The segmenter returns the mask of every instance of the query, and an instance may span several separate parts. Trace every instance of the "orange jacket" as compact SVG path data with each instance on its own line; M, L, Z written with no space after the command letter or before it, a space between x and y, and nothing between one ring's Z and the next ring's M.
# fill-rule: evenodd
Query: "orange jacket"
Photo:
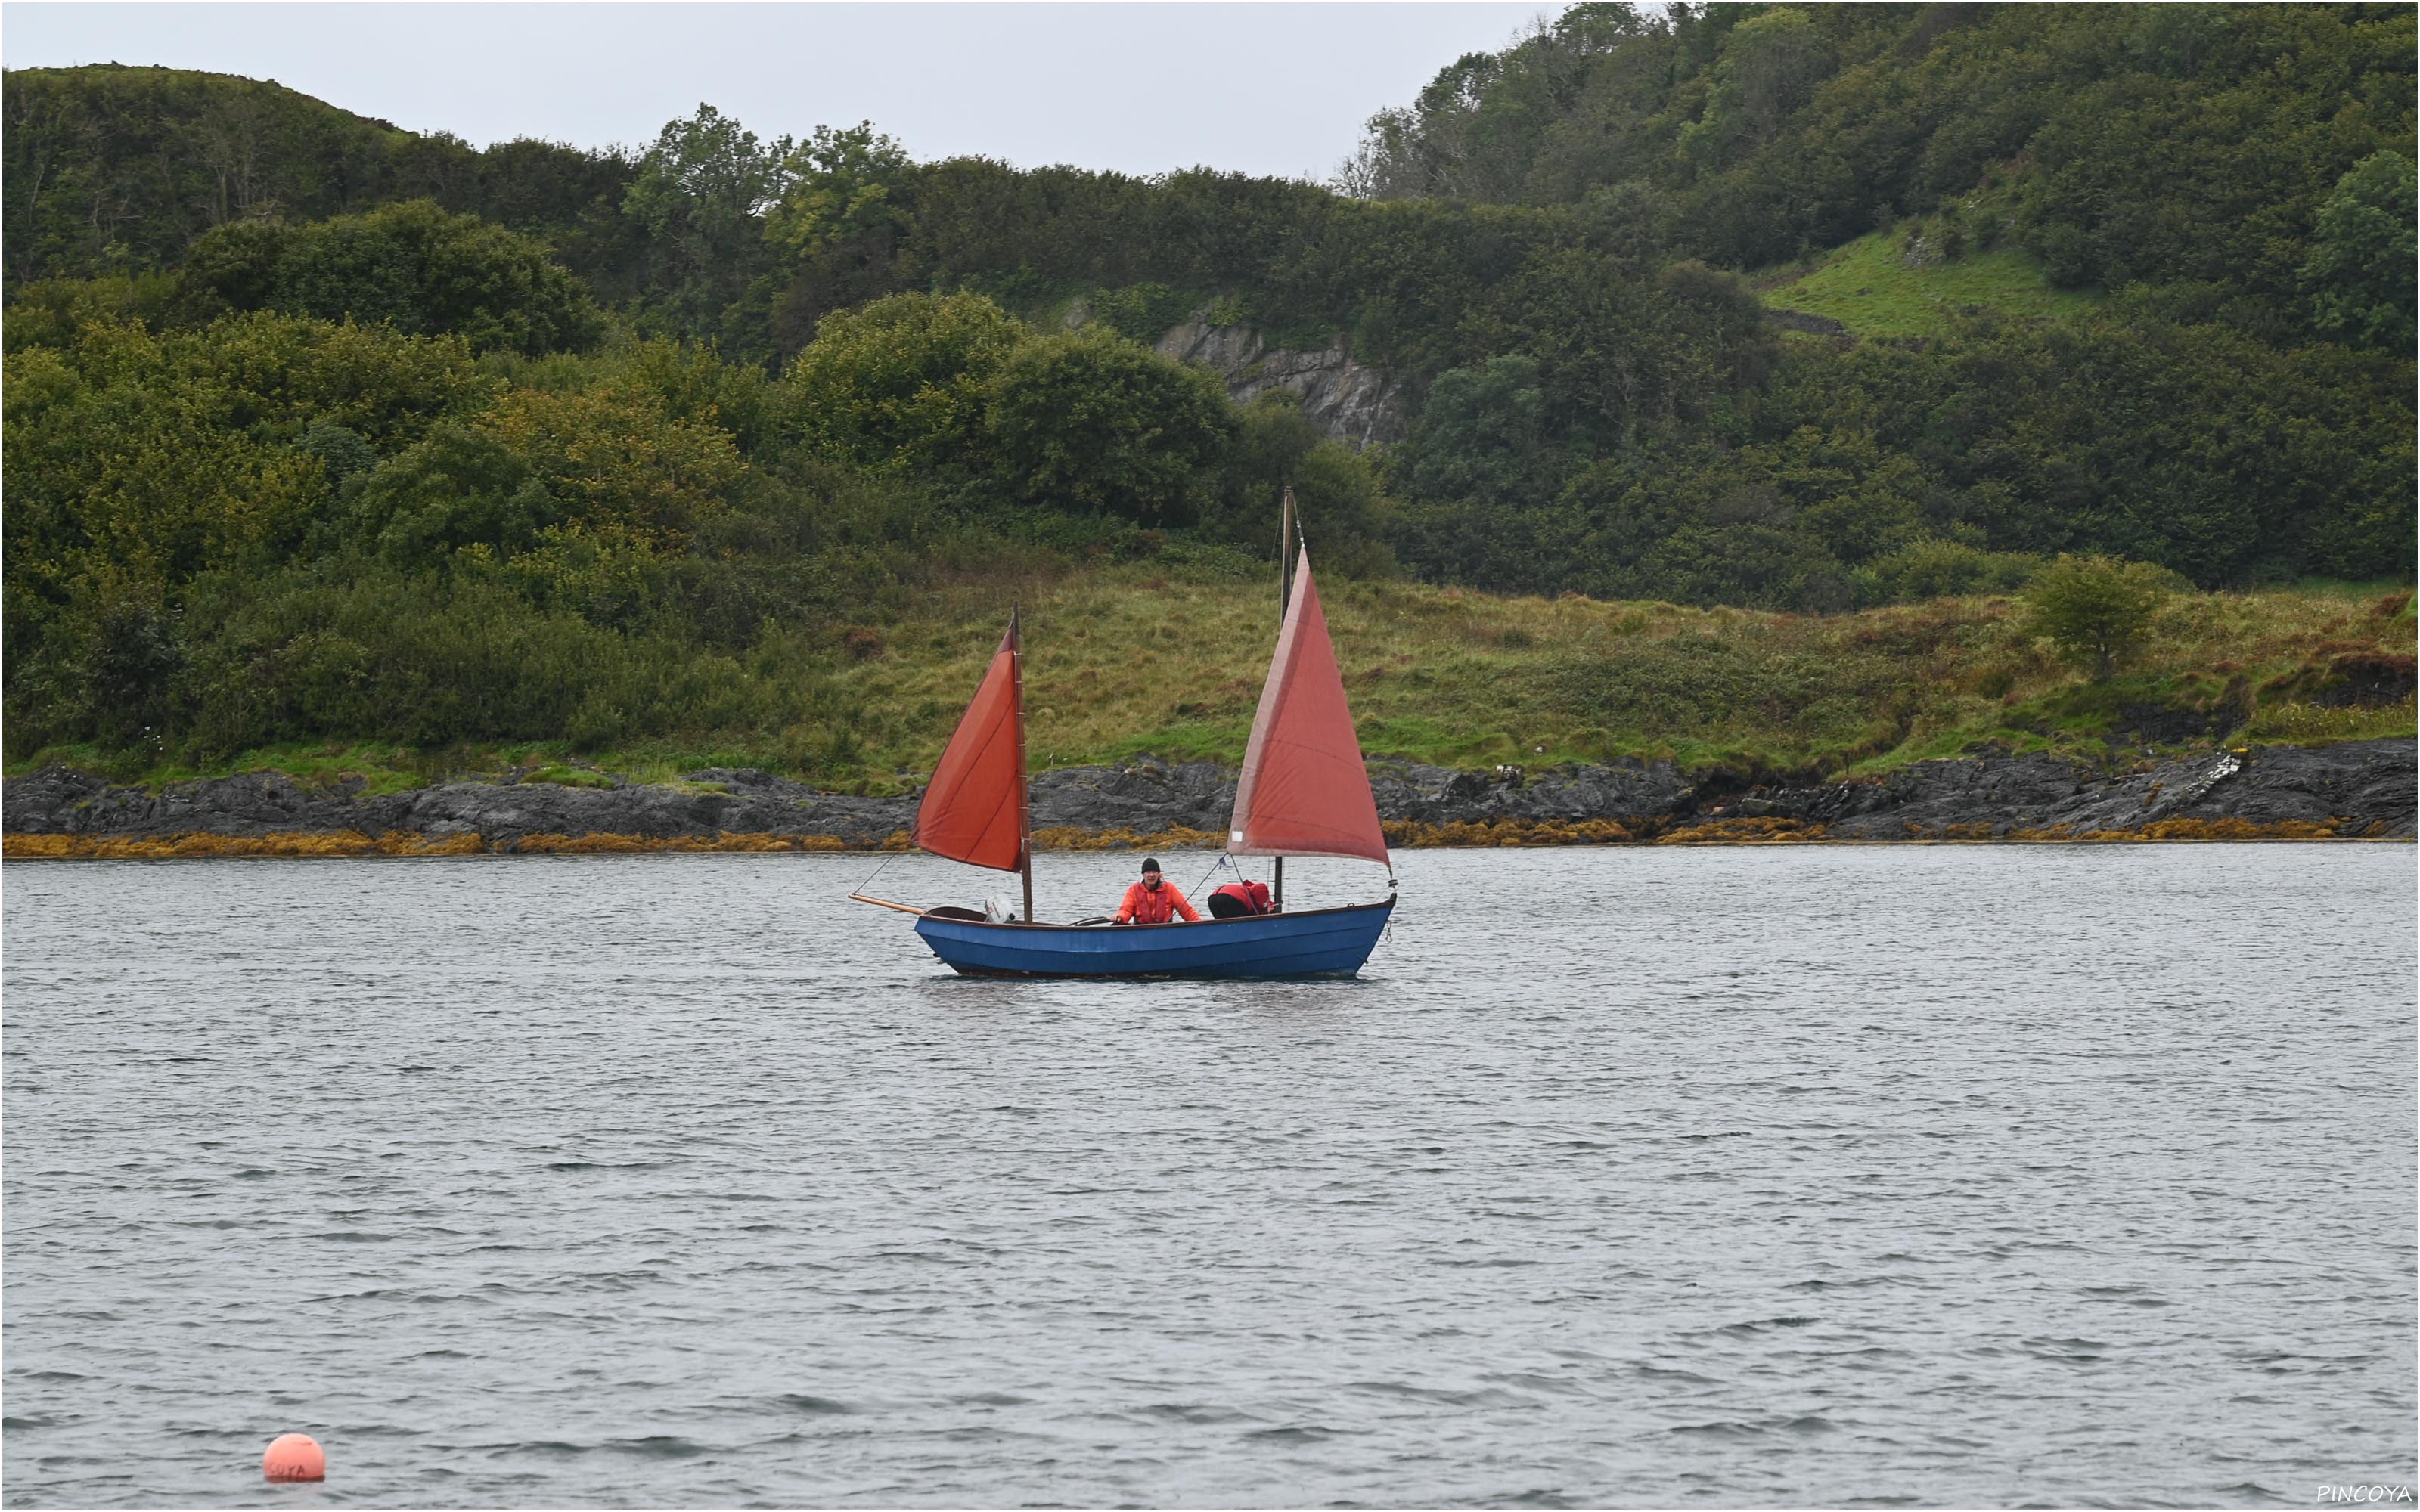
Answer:
M1180 916L1187 922L1199 921L1200 916L1172 882L1164 882L1156 891L1139 882L1129 885L1115 917L1118 923L1156 924L1169 922L1172 916Z

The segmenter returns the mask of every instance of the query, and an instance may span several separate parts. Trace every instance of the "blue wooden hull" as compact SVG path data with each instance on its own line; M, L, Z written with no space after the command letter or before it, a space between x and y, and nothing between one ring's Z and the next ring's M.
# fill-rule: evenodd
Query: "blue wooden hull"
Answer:
M1125 927L1002 924L976 918L939 917L939 910L919 916L915 931L945 964L964 975L1093 978L1270 979L1354 976L1366 962L1387 926L1395 899L1373 904L1185 923Z

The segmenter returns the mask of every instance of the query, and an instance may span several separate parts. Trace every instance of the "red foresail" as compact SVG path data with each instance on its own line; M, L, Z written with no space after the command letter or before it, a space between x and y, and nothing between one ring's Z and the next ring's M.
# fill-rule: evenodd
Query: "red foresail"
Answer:
M943 856L995 870L1017 871L1023 862L1016 629L1013 625L938 764L917 812L912 834L916 846Z
M1297 578L1245 755L1227 850L1237 855L1347 856L1388 863L1388 850L1306 551L1299 558Z

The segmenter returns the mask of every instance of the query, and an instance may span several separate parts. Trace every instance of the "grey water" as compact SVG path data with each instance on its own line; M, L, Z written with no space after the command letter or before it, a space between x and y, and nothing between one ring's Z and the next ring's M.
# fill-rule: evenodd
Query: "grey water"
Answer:
M2313 1504L2325 1486L2415 1482L2414 853L2406 845L1410 852L1394 927L1357 982L1009 983L949 978L899 916L841 902L870 859L797 856L8 864L5 876L5 1501L12 1505ZM1134 856L1044 856L1044 918L1105 909ZM928 904L1008 890L998 877L912 856L891 864L876 890ZM260 1450L289 1429L326 1446L324 1486L265 1487ZM1378 896L1374 868L1292 868L1296 905ZM1170 874L1189 887L1209 857L1174 856Z

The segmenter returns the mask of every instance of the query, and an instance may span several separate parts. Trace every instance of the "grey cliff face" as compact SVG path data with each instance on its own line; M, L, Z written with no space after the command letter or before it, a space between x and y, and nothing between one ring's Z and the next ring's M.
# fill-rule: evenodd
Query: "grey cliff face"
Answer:
M1764 818L1821 825L1828 839L1884 841L1997 838L2017 832L2133 833L2169 820L2310 825L2335 835L2412 838L2415 832L2415 743L2393 738L2324 747L2218 751L2115 777L2046 755L1982 755L1920 763L1880 779L1748 789L1684 778L1668 764L1631 762L1488 774L1399 763L1372 764L1372 787L1382 820L1427 825L1615 821L1641 839L1715 819ZM757 770L711 768L688 774L680 785L582 788L509 781L460 781L365 798L357 780L313 789L274 772L173 784L155 795L54 765L0 785L0 825L9 834L156 839L193 834L257 838L276 833L476 836L489 847L509 851L533 835L614 835L659 841L738 835L830 840L849 847L879 847L911 826L920 794L877 798L829 793ZM1067 768L1036 775L1030 788L1034 827L1149 835L1177 826L1217 834L1228 827L1236 775L1215 764L1141 760L1119 765Z
M1408 424L1408 400L1402 384L1381 371L1357 363L1341 341L1317 350L1272 349L1258 332L1248 326L1211 324L1205 311L1163 333L1153 346L1162 357L1205 365L1220 378L1233 403L1245 406L1262 393L1280 389L1300 395L1303 413L1334 439L1357 448L1402 440ZM1078 330L1094 318L1089 303L1078 299L1063 313L1063 325Z
M1282 389L1301 395L1303 412L1334 438L1357 447L1401 440L1406 427L1406 402L1400 384L1384 373L1355 362L1342 343L1310 352L1268 347L1258 332L1245 326L1214 326L1197 318L1170 330L1154 346L1162 356L1206 365L1222 378L1232 401L1245 405L1263 393Z

